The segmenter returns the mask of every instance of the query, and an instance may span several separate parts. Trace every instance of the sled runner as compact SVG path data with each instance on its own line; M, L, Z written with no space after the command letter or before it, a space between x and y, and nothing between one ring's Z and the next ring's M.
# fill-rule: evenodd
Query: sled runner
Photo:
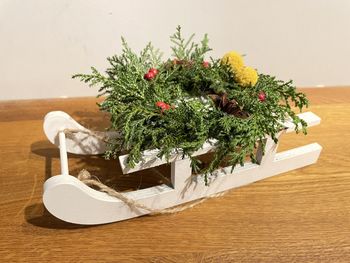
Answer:
M150 213L149 210L131 206L117 198L91 188L75 177L69 174L67 153L90 155L101 154L105 151L106 143L100 138L107 137L119 136L112 132L93 132L80 125L66 113L59 111L55 111L47 114L44 121L44 130L47 137L52 143L59 147L61 163L61 174L49 178L44 185L43 202L48 211L56 217L68 222L87 225L108 223L132 218ZM176 152L170 157L171 167L171 177L172 187L165 184L131 192L123 193L124 196L154 210L161 210L217 194L224 191L252 183L272 176L315 163L319 156L322 148L318 143L314 143L277 153L277 146L271 138L266 138L265 151L263 156L261 145L257 152L257 163L246 162L243 166L237 165L231 174L231 167L218 168L210 178L209 186L205 185L202 175L192 175L189 158L182 159L181 151ZM130 173L165 164L166 160L157 157L158 150L144 151L142 162L130 169L127 165L127 155L121 155L119 159L123 173ZM297 115L307 123L308 127L320 124L320 118L311 112L307 112ZM207 141L202 148L192 155L199 156L215 150L215 141ZM286 122L284 131L280 132L277 137L294 130L295 126L292 122ZM73 136L66 136L67 131L75 131Z

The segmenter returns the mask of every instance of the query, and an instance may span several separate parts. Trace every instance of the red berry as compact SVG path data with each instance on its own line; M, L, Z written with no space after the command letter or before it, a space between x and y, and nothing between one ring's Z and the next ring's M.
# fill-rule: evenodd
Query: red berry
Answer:
M266 95L262 90L260 93L259 91L258 97L259 101L264 102L266 99Z
M208 68L210 65L211 64L207 61L203 61L202 65L203 65L204 68Z
M156 75L160 72L155 68L150 68L148 72L152 72L155 76Z
M156 106L162 109L160 110L163 112L164 110L168 110L172 107L170 105L162 101L159 101L155 103Z
M158 107L164 107L165 103L161 101L158 101L158 103L157 101L155 105Z
M156 75L152 72L148 72L144 75L144 79L148 80L152 80L155 76Z

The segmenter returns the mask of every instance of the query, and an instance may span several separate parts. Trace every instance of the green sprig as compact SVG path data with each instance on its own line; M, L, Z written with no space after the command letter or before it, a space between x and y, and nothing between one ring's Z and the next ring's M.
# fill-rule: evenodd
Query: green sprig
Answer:
M296 131L306 133L306 123L298 117L292 109L296 106L300 111L309 104L305 94L298 92L291 81L285 82L278 80L272 76L259 74L258 82L252 87L242 87L235 80L232 72L217 59L211 58L210 67L203 67L203 61L209 50L207 34L199 44L193 42L194 34L187 39L183 38L180 25L170 38L175 62L170 59L162 61L161 52L150 43L138 54L132 51L122 37L122 54L107 58L110 66L103 75L93 67L91 74L79 74L72 76L92 86L99 86L99 95L104 95L104 101L99 104L100 110L109 113L111 122L110 129L118 131L121 136L110 140L105 154L106 158L116 158L120 152L129 152L128 164L131 168L140 161L144 150L159 149L159 156L169 159L174 149L181 150L183 157L190 158L193 171L204 175L207 184L208 178L220 165L224 159L233 168L238 164L243 164L247 156L254 162L257 143L263 143L267 134L277 141L276 135L283 129L282 122L291 119L295 125ZM217 94L226 94L230 100L234 99L242 110L248 113L249 117L244 119L228 114L214 105L213 101L207 96L212 93ZM216 149L212 160L205 168L199 158L190 156L196 151L209 139L217 140ZM152 81L144 79L144 74L152 67L157 68L159 72ZM160 101L171 105L170 109L164 111L155 105ZM263 91L266 95L266 100L262 102L258 100L258 93Z

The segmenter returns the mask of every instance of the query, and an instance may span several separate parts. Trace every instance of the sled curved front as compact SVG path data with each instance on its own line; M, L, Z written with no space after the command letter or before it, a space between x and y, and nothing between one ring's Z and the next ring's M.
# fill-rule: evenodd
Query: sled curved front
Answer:
M67 175L58 175L50 178L45 182L43 200L44 204L48 211L56 217L67 222L86 225L103 224L127 219L143 215L150 212L139 208L130 207L122 201L107 194L93 189L89 187L73 176ZM165 185L160 186L139 190L134 192L124 193L124 195L150 207L162 207L162 202L167 199L175 190Z
M319 144L315 143L282 152L276 154L277 146L271 138L266 138L265 149L258 149L257 157L258 163L246 162L243 167L238 165L231 173L232 167L227 167L216 170L210 180L209 187L203 181L203 177L199 175L193 176L189 159L182 159L178 153L171 156L171 177L172 187L165 185L156 186L123 194L127 197L154 210L161 210L220 193L227 190L245 185L291 170L315 163L319 156L322 148ZM90 154L96 154L105 147L104 143L88 133L81 133L80 136L85 136L83 141L76 141L82 138L74 136L73 139L66 140L64 129L87 129L76 122L67 114L62 112L52 112L45 117L44 129L50 140L59 146L61 159L61 175L50 178L45 182L43 199L45 207L55 216L65 221L78 224L103 224L127 219L150 213L150 211L129 206L119 199L92 189L76 178L70 175L68 169L67 152ZM144 152L144 160L136 165L133 169L129 169L126 164L127 155L121 156L120 161L123 172L128 173L145 169L163 164L166 160L156 157L157 150ZM320 118L310 112L297 115L307 122L310 127L320 123ZM193 155L201 155L214 149L214 145L210 141ZM294 130L294 124L285 122L286 130L280 133L290 132ZM92 141L95 145L90 148ZM265 154L261 153L265 150Z

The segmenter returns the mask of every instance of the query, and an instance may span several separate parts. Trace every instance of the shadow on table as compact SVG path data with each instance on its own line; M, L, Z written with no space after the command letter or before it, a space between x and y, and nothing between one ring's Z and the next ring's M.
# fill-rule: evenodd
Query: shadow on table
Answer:
M114 188L115 190L124 192L147 188L165 183L166 184L170 185L170 165L166 164L157 167L128 174L123 174L118 160L106 160L100 155L84 155L68 154L69 164L69 175L77 176L82 169L86 169L92 174L98 177L100 181L110 187ZM31 152L42 157L45 168L45 180L57 174L53 174L53 171L59 171L59 149L47 141L40 141L32 143L31 147Z
M91 172L97 175L105 175L122 174L119 164L118 160L106 160L100 155L83 155L69 154L68 152L69 166L69 171L70 175L76 176L83 169L87 169ZM31 146L31 152L36 155L42 157L44 163L45 169L45 180L46 180L53 176L60 174L60 169L59 160L60 158L59 149L48 141L36 141Z
M43 204L44 203L38 203L27 206L24 211L25 219L29 224L39 227L51 229L79 229L84 228L93 227L93 225L79 225L66 222L59 219L50 214L45 208Z

